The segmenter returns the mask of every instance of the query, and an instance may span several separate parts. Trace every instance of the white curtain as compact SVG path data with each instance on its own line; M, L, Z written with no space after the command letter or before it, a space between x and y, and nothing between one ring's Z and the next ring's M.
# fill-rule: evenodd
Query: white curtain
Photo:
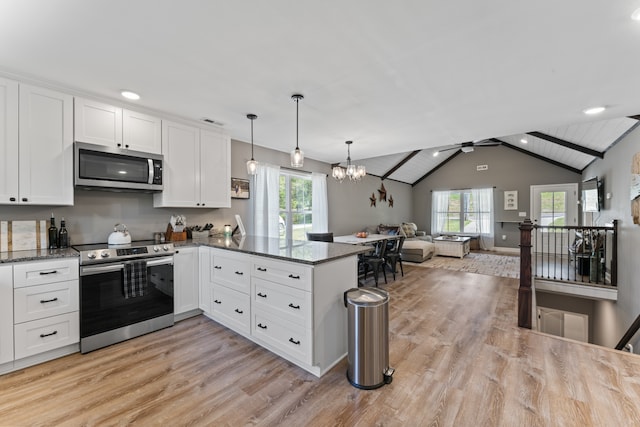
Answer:
M472 198L474 202L475 213L475 217L477 220L477 230L480 234L480 241L479 241L481 249L490 250L494 248L494 217L493 194L493 189L490 188L486 189L472 189L471 192Z
M279 179L280 167L267 164L259 163L257 170L255 192L254 232L256 236L274 237L279 238Z
M320 173L311 173L312 181L312 232L323 233L328 231L328 212L327 189L327 175Z
M433 191L432 196L432 209L431 234L435 235L436 234L442 233L447 220L449 193L448 191Z

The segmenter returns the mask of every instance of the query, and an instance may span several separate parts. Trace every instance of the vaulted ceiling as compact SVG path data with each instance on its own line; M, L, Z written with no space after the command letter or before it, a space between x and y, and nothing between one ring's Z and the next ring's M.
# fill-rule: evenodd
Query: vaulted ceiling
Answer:
M632 116L640 113L640 89L638 85L640 22L629 19L640 0L621 2L570 0L557 1L491 0L480 1L403 0L394 2L379 0L322 1L310 2L287 0L251 1L195 0L3 0L0 4L0 75L31 78L101 97L117 99L122 89L134 90L142 96L137 106L195 120L208 118L222 124L235 140L250 141L250 125L245 114L255 113L255 144L288 153L296 144L294 92L305 95L299 106L299 142L307 157L333 164L346 160L345 140L353 140L351 157L366 164L370 173L413 184L456 150L433 157L430 149L477 140L496 140L580 171L636 123ZM583 109L598 105L608 107L597 117L584 116ZM418 152L394 171L396 164ZM559 144L550 136L574 145ZM525 135L529 141L525 146L519 142ZM576 146L594 150L582 153Z

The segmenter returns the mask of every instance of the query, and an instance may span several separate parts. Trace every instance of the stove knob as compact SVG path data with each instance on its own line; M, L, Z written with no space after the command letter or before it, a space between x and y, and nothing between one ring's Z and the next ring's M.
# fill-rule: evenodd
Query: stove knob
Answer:
M158 246L154 246L153 249L154 252L159 252L159 250L160 250Z
M163 249L165 252L169 250L168 246L166 245L162 247L164 248Z
M91 252L86 256L90 259L95 259L97 256L95 252Z
M108 258L109 256L109 252L107 251L102 251L104 252L100 252L102 253L100 254L102 258Z

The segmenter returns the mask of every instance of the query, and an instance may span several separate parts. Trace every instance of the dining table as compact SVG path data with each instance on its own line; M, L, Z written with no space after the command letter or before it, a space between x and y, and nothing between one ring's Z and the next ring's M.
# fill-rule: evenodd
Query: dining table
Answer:
M344 243L358 245L369 245L384 240L396 240L400 238L400 235L380 234L368 234L367 237L356 237L355 234L348 234L350 235L334 236L334 243Z

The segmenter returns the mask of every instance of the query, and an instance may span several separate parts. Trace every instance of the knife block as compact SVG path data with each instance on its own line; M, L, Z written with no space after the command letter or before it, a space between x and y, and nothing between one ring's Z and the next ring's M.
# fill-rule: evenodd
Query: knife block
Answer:
M166 230L165 237L166 241L183 241L187 239L187 235L186 231L179 232L175 232L172 227L169 223Z

